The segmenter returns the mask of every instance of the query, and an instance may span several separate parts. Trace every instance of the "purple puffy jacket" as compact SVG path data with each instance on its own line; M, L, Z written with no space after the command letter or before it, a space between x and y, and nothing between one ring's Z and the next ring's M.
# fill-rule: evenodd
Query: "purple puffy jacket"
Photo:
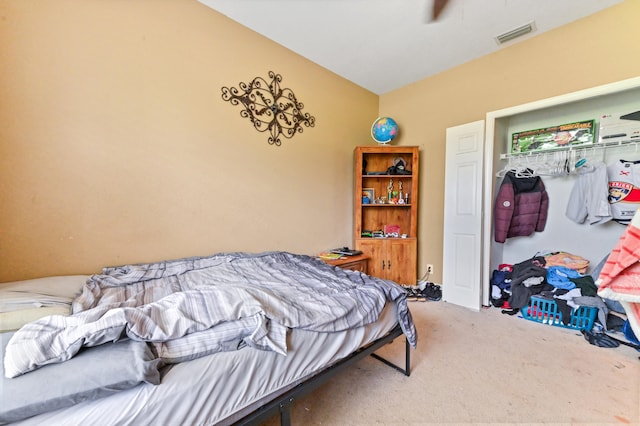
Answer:
M549 198L542 180L539 176L516 177L513 172L507 172L501 184L496 198L494 214L495 242L504 243L508 237L527 236L535 232L540 232L544 230L547 221Z

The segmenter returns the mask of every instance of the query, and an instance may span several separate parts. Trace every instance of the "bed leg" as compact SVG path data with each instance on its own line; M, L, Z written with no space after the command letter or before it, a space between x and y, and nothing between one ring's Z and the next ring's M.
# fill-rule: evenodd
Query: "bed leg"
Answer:
M398 366L384 358L374 353L369 354L376 359L393 368L401 372L407 376L410 376L410 345L407 339L405 338L405 368Z
M290 397L287 401L280 403L279 409L280 413L280 422L281 426L291 426L291 407L293 403L294 399Z
M405 338L405 349L406 353L405 358L405 369L404 373L406 376L410 376L410 345L408 339Z

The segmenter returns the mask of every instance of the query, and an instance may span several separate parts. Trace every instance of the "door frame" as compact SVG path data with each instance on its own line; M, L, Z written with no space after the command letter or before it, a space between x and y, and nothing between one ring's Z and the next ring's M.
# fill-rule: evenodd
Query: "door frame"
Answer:
M540 100L487 113L485 121L485 144L484 167L485 177L483 187L483 202L484 206L482 276L482 304L489 307L491 270L496 269L502 257L502 244L495 243L493 239L493 208L496 184L495 177L496 170L494 164L500 164L502 151L495 146L500 142L504 142L507 131L508 117L543 109L586 100L629 90L640 87L640 76L632 78Z

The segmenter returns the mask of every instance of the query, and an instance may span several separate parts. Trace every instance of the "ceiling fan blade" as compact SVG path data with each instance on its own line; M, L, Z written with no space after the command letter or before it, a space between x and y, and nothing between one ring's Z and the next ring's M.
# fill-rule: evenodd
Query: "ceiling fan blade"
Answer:
M449 1L450 0L433 0L432 18L434 21L437 20Z

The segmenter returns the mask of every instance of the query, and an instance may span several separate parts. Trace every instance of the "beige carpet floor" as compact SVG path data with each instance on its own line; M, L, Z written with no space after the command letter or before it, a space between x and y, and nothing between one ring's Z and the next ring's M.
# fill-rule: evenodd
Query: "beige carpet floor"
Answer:
M417 349L411 351L412 363L411 377L407 377L369 356L294 404L291 422L295 425L360 425L487 424L597 424L640 425L640 352L627 346L610 349L590 345L578 331L540 324L513 316L503 315L497 308L486 308L478 312L441 302L409 302L418 331L419 340ZM398 339L378 352L402 366L404 358L404 339ZM279 425L279 419L273 418L267 425Z

